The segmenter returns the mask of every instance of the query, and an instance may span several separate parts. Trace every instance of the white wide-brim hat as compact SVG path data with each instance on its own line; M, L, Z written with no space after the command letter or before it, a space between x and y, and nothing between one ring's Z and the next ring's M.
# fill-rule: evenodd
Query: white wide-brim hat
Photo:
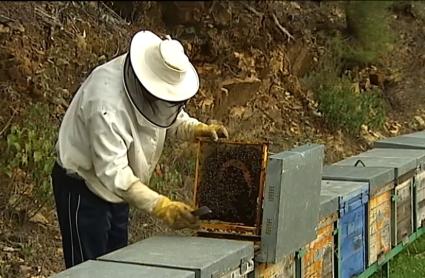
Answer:
M154 96L162 100L174 102L178 102L188 100L196 94L199 88L199 78L195 69L184 52L183 46L176 40L171 39L169 36L163 40L153 33L149 31L140 31L133 36L130 47L130 62L136 76L145 88Z

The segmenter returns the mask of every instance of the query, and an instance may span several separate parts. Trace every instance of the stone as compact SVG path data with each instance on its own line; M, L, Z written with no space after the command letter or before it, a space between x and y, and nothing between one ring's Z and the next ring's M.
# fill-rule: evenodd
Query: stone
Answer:
M420 116L415 116L414 118L418 125L422 128L424 128L425 126L425 120Z

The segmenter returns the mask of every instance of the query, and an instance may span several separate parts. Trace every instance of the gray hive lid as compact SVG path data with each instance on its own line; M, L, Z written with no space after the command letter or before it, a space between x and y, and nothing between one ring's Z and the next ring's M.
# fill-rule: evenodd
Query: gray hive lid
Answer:
M254 247L252 242L198 237L170 236L156 236L141 241L110 253L99 258L101 260L121 262L143 265L148 265L161 267L174 268L193 271L196 275L195 277L210 277L217 274L229 272L240 266L242 258L254 259Z
M332 214L333 213L338 211L338 195L334 194L332 193L334 192L330 192L322 191L320 197L320 208L319 215L320 219L322 219Z
M421 150L417 149L418 150L410 149L405 149L385 148L374 148L376 149L369 150L360 154L359 156L366 157L378 157L401 158L415 158L417 162L417 167L419 167L423 168L425 164L425 150Z
M367 182L348 181L334 180L327 180L323 179L322 182L322 194L333 195L338 197L340 203L348 201L353 198L358 196L361 194L367 193L369 185Z
M420 132L416 132L408 134L402 135L405 137L412 137L421 138L425 138L425 131L418 131Z
M378 167L358 167L350 166L330 165L326 165L323 170L323 179L326 180L352 181L363 182L367 182L369 185L369 192L372 194L381 188L394 181L394 170L390 168Z
M415 137L411 136L401 136L388 138L381 140L375 142L374 147L385 148L393 148L414 149L425 149L425 138Z
M408 158L406 157L402 158L380 157L364 156L362 154L355 156L339 161L333 165L350 166L354 166L357 164L358 167L380 167L391 168L394 170L394 174L397 178L411 171L416 169L417 165L417 160L414 158Z
M97 277L108 278L117 278L115 277L126 278L144 277L155 278L195 278L195 273L192 271L188 271L173 269L156 267L112 262L94 261L87 261L50 277L55 278L93 278Z
M306 145L290 150L269 156L264 193L264 202L262 219L261 242L261 247L259 252L256 257L257 261L265 263L276 263L280 261L288 255L298 250L313 240L317 237L316 231L320 212L320 200L321 178L323 163L324 149L324 145Z

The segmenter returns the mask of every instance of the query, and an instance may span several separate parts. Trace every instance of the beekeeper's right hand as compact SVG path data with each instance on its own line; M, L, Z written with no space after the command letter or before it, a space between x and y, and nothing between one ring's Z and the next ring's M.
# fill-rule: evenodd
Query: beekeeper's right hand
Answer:
M191 214L192 208L184 203L176 201L172 201L168 198L152 190L140 181L137 181L130 186L127 190L118 190L118 194L126 201L137 208L148 212L157 218L165 222L171 229L181 229L186 228L197 229L199 226L199 219L195 216Z
M174 229L181 229L186 228L197 229L199 226L199 220L196 216L192 215L193 208L181 202L176 201L172 201L168 198L162 195L155 206L153 210L153 214L158 218L163 220L167 225Z

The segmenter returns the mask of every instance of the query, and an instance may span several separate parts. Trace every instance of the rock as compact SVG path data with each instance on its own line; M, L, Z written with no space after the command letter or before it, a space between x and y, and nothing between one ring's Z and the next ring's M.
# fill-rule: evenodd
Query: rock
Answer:
M250 78L242 79L236 78L234 79L227 80L222 83L222 88L221 92L216 95L216 100L214 104L215 108L214 113L217 115L228 114L228 108L234 106L244 106L250 100L251 100L258 91L261 84L260 80L256 78Z
M416 122L419 126L420 127L424 128L425 127L425 123L424 119L420 116L415 116L415 120Z
M33 269L29 266L23 265L19 265L21 266L19 267L21 272L24 274L27 274Z
M299 43L289 48L288 53L289 54L287 54L291 63L292 74L293 74L298 77L301 77L311 70L314 59L313 55L308 46Z
M35 214L33 217L31 217L29 221L33 223L42 224L48 224L48 220L40 213Z
M233 118L241 119L243 116L245 112L246 108L243 106L234 106L236 107L232 107L230 111L230 116Z
M371 84L379 87L382 88L384 87L384 85L385 78L384 74L379 72L374 72L376 73L372 73L369 75L369 79Z
M4 25L5 24L0 24L0 33L8 33L10 32L10 28L9 27Z
M396 122L392 122L387 125L387 129L392 135L396 135L399 134L401 126L400 124Z
M203 2L189 1L163 1L160 2L162 13L162 18L165 24L170 27L177 25L195 25L198 20L199 20L199 16L205 5Z
M6 246L6 247L3 248L3 251L6 252L13 252L18 251L18 249L11 247Z

